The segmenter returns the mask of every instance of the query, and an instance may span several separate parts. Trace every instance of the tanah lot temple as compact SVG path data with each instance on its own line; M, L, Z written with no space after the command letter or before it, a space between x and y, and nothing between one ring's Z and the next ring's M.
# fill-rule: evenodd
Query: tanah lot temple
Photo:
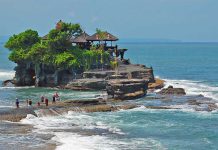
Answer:
M82 49L87 50L91 50L94 45L96 49L100 49L109 52L111 60L115 60L117 63L117 67L113 69L109 67L99 68L101 69L95 67L89 70L75 76L75 78L63 87L67 89L78 90L106 90L108 94L114 99L134 99L146 95L149 83L155 82L153 73L153 69L145 66L146 65L135 64L131 64L129 59L124 59L124 55L127 50L126 48L119 48L117 44L113 43L119 40L117 37L110 33L105 31L103 36L96 33L91 36L85 32L80 35L76 37L71 37L70 42L75 45ZM43 39L46 40L47 36L44 36Z
M103 36L96 33L90 36L90 35L85 32L84 32L80 35L76 37L72 36L69 41L70 43L71 41L72 45L76 45L80 48L83 49L90 50L92 46L95 46L96 49L100 48L107 52L113 57L114 54L116 58L117 57L121 56L120 57L121 60L124 60L124 55L127 50L128 49L122 48L118 48L118 45L113 45L113 43L119 40L117 37L106 31L102 33L104 34ZM60 20L56 25L56 29L58 28L62 21ZM46 35L42 37L43 40L47 40L48 39L48 35Z
M77 36L73 36L68 39L69 44L76 45L80 51L89 52L84 50L95 50L101 52L108 52L106 57L107 61L101 62L102 57L101 59L98 54L97 60L99 61L91 62L88 69L72 68L57 68L42 64L40 64L36 74L35 67L30 65L20 66L16 67L15 81L14 82L16 86L29 86L52 87L75 90L101 90L105 91L114 99L132 99L144 96L147 93L148 85L155 83L155 80L152 67L148 67L144 65L140 64L131 64L131 59L129 58L127 59L123 57L127 49L121 48L116 44L113 44L120 39L108 32L97 32L91 36L84 32ZM50 40L47 34L41 38L41 42L45 42ZM57 30L61 24L61 20L55 25ZM85 66L82 63L81 66ZM38 76L35 79L34 76Z

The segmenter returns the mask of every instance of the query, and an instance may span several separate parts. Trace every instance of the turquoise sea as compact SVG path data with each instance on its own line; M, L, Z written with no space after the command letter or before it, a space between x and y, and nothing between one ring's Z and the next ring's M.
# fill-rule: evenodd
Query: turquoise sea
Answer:
M54 137L49 141L59 143L57 149L94 150L118 150L122 149L127 150L163 150L167 149L172 150L184 150L188 149L193 150L218 149L218 112L196 111L185 105L181 105L182 109L178 110L174 109L168 110L153 110L147 109L143 106L153 102L142 98L135 101L142 106L132 110L121 110L117 112L97 113L80 113L70 112L54 117L43 117L37 118L30 115L25 119L21 121L21 124L31 124L35 127L32 133L39 134L50 134ZM188 96L193 96L201 94L218 101L218 43L127 43L123 42L119 44L121 47L129 49L125 57L130 58L132 63L138 63L153 67L155 75L166 80L166 85L185 88ZM21 99L32 98L35 102L42 94L50 97L56 89L44 88L25 87L19 88L7 87L0 87L0 109L4 109L8 107L14 107L14 100L17 96ZM48 141L32 135L6 135L0 131L0 150L7 140L12 145L26 144L30 139L35 142L29 149L37 149L37 145L41 144ZM8 50L3 47L5 39L0 39L0 82L6 79L10 79L14 74L13 69L15 65L8 60ZM100 92L78 92L66 90L59 90L62 99L78 99L90 97L93 98ZM148 96L153 95L153 93L149 93Z

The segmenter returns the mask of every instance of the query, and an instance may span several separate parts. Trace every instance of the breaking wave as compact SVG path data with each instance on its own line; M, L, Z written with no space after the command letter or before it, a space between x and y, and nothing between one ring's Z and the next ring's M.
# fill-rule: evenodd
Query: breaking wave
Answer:
M13 79L15 75L15 72L13 71L1 71L0 69L0 81L6 80Z
M141 149L147 147L157 149L162 149L162 144L158 141L151 138L146 138L128 139L112 138L121 136L124 137L125 135L119 128L112 126L106 123L99 120L99 115L96 116L85 113L67 112L69 113L58 116L52 117L36 117L32 115L28 115L27 118L23 119L21 123L34 125L35 129L34 133L35 132L43 134L52 134L55 136L51 139L59 143L57 149L66 150L70 149L85 150L83 149L90 150L109 150L130 149ZM36 112L39 113L41 112Z
M185 80L177 80L163 79L167 82L165 82L165 87L169 87L167 86L172 85L173 87L180 88L184 88L185 90L188 95L200 95L200 94L213 99L216 100L218 100L218 87L205 84L199 81Z

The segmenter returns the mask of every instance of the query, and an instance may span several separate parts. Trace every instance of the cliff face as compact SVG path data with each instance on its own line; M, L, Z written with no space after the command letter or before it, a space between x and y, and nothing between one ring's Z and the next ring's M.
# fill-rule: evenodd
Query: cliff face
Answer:
M29 65L25 63L19 63L15 68L16 73L15 74L15 85L18 86L30 86L35 85L35 80L34 75L35 77L35 71L33 67L34 66Z
M60 69L53 67L55 66L50 66L42 64L36 64L36 65L30 62L24 62L22 63L18 63L16 68L15 66L15 70L16 72L15 75L15 82L14 82L16 86L28 86L47 87L52 87L66 85L70 82L76 79L80 79L83 78L83 68L79 69ZM91 69L95 69L102 68L108 69L111 67L107 65L109 64L99 65L93 64L91 67Z
M20 63L15 69L16 73L15 74L15 85L18 86L35 86L48 87L52 87L60 85L65 85L69 82L73 80L75 78L76 74L77 73L72 70L64 69L60 70L56 69L55 68L51 66L42 65L34 65L30 63Z
M42 65L44 64L36 65L35 65L31 63L19 63L17 67L15 67L16 74L15 75L15 85L18 86L32 86L49 87L53 87L62 85L66 85L74 80L74 84L77 85L81 83L74 79L82 79L82 84L85 88L89 88L91 87L85 85L90 83L88 82L93 79L111 80L114 79L144 79L148 81L150 83L154 82L154 77L153 70L152 68L148 68L142 65L120 65L118 74L117 71L108 69L108 68L103 70L94 68L91 70L87 72L83 72L83 70L69 69L58 69L52 66ZM99 87L98 86L94 86L90 89L99 89ZM104 66L105 69L108 66Z
M52 66L42 65L44 64L36 65L29 63L20 63L15 69L16 73L15 78L15 86L30 86L49 87L53 87L60 86L67 89L80 90L106 90L111 97L115 99L125 100L126 99L133 99L141 97L146 95L149 83L155 82L153 71L154 70L143 65L139 65L129 64L128 65L120 64L117 70L105 69L99 69L95 68L90 70L87 72L83 72L82 70L64 69L58 69Z

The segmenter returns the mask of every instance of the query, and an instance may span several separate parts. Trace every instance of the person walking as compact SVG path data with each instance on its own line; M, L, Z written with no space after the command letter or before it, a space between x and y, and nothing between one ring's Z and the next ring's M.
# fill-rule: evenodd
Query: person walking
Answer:
M48 105L48 99L46 97L45 102L47 108Z
M20 99L16 98L16 108L19 108L19 100Z
M26 102L27 108L29 104L29 100L27 98Z
M43 96L41 96L41 102L44 103L45 97Z
M57 90L54 95L56 101L57 101L61 100L58 98L60 98L57 92Z
M56 98L54 94L52 100L52 103L55 103L56 102Z
M28 100L29 103L30 108L32 105L32 100L30 98L29 101Z

